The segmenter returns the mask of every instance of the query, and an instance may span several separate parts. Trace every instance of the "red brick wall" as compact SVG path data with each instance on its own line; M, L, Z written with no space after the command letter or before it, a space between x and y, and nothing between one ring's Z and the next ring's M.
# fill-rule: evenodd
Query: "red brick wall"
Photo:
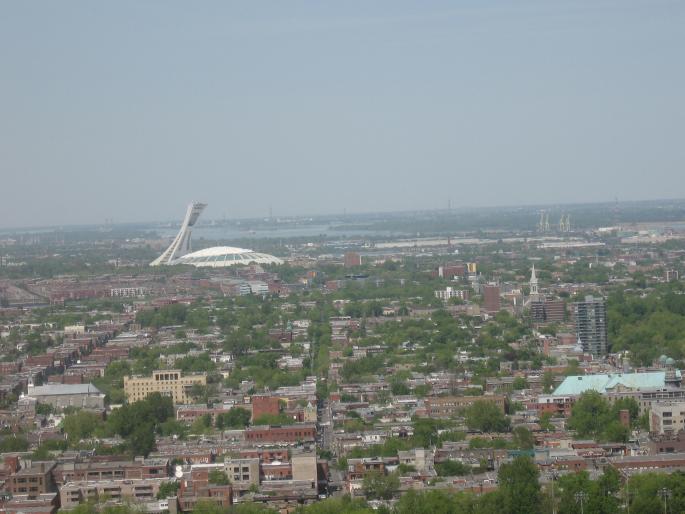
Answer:
M279 400L277 397L261 396L252 396L252 421L254 421L262 416L266 414L277 416L280 410Z

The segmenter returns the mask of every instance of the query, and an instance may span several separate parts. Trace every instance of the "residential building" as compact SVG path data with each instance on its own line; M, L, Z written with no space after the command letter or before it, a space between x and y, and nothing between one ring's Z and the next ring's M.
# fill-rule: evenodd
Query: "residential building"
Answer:
M182 370L158 370L153 372L151 377L124 377L124 390L129 402L133 402L143 400L151 393L157 392L163 395L172 397L174 404L182 404L191 403L192 399L191 390L194 385L206 386L206 374L198 374L183 376Z
M281 412L279 397L272 396L256 395L251 398L252 408L252 421L254 421L265 415L276 416Z
M435 297L444 300L448 300L452 298L458 298L464 301L468 300L468 291L456 289L448 285L444 290L438 290L434 291Z
M245 430L245 441L251 443L291 442L291 443L303 441L314 441L316 436L316 427L312 424L295 424L286 426L256 426L250 427Z
M499 312L501 308L500 291L500 286L492 284L488 284L483 286L483 292L484 300L483 307L486 312L491 314Z
M576 335L581 344L584 351L590 353L594 356L600 356L604 355L608 352L607 329L606 305L604 298L596 298L590 295L585 297L585 301L575 302L573 308L576 331Z
M659 435L673 435L681 431L685 430L685 402L666 402L652 405L650 412L650 432Z
M566 311L565 302L562 300L554 300L543 299L530 302L530 315L532 320L537 323L560 322L564 322L566 315Z
M259 485L260 479L260 458L228 458L224 463L226 473L234 487L240 490L247 489L252 485Z
M62 509L70 509L89 499L106 499L112 502L119 503L129 500L136 503L153 500L156 496L162 483L166 482L169 478L145 479L110 480L96 481L81 481L69 482L60 487L60 500Z
M15 494L19 494L38 495L57 491L53 473L57 463L53 461L45 462L34 462L28 467L21 469L16 473L10 476L5 486L10 493Z
M504 413L506 400L505 396L499 395L484 395L482 396L448 396L430 397L425 399L426 415L432 418L451 418L459 414L466 408L470 406L476 401L485 401L495 404Z

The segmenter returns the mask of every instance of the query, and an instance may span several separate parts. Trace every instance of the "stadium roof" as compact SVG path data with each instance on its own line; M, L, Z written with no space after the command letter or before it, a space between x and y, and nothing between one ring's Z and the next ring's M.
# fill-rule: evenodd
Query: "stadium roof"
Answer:
M274 256L268 254L260 253L247 249L232 247L222 246L220 247L211 247L187 254L173 261L172 264L183 264L192 265L198 267L226 267L241 264L283 264L282 260Z
M623 373L568 376L557 388L552 395L557 396L572 396L579 395L586 391L593 390L602 393L607 393L619 390L652 390L666 387L664 370L654 372L630 373ZM680 371L676 369L676 376L680 377Z

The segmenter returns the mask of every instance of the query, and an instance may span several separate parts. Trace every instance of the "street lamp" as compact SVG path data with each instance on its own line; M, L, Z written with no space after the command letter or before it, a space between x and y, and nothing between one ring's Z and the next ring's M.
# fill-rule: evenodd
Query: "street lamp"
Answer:
M588 499L588 494L584 491L580 491L574 494L577 503L580 503L581 510L581 514L584 514L584 504Z
M672 497L672 491L665 487L658 490L657 494L662 498L663 502L663 510L664 514L668 513L667 512L667 504L668 500Z

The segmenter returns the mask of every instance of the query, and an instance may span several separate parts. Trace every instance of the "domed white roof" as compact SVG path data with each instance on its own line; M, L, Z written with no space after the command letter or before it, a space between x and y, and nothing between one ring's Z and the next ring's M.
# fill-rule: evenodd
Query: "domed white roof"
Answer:
M283 264L282 260L274 256L267 254L255 252L248 249L234 247L222 246L220 247L211 247L187 254L175 260L172 264L183 264L192 265L198 267L227 267L240 264L244 265L251 264Z

